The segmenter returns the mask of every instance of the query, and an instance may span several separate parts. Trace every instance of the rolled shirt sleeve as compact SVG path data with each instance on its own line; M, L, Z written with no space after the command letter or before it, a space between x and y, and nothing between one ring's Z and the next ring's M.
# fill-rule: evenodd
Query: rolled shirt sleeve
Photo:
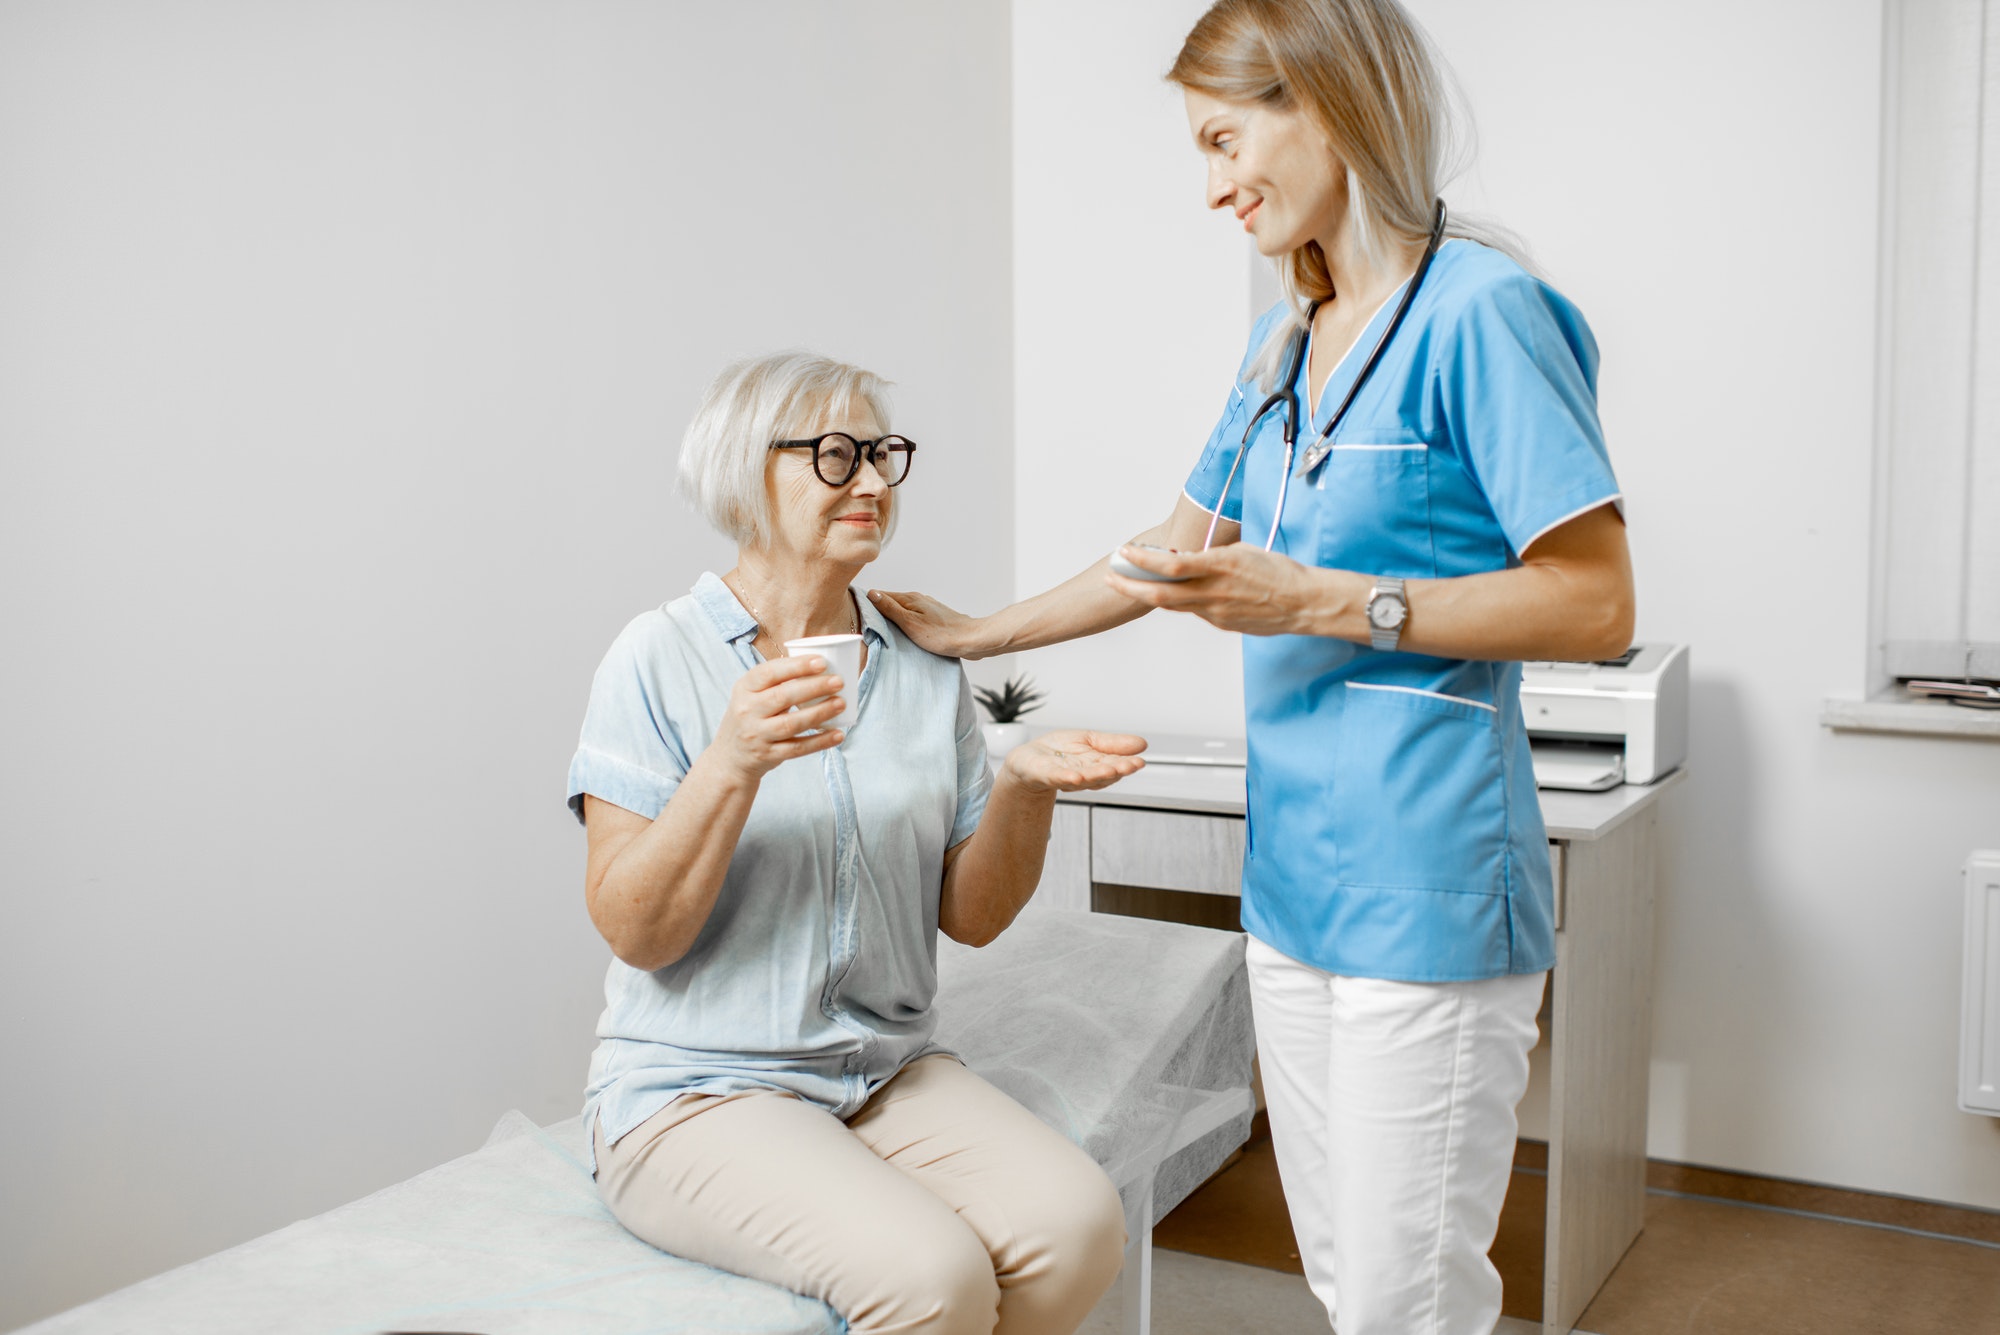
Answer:
M983 733L980 728L971 685L960 667L960 698L956 722L957 796L956 810L947 847L954 847L974 833L987 805L993 780Z
M647 653L640 621L632 624L614 642L595 674L578 746L568 773L568 804L581 823L586 793L650 819L656 819L687 773L690 763L678 731L667 714L661 683L657 680L658 660Z

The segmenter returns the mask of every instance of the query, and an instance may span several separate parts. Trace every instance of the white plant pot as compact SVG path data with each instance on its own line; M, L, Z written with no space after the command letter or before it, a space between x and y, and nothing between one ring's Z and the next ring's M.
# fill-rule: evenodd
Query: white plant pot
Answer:
M1004 723L986 723L981 725L987 749L994 758L1004 757L1008 752L1029 740L1030 730L1027 724L1016 722Z

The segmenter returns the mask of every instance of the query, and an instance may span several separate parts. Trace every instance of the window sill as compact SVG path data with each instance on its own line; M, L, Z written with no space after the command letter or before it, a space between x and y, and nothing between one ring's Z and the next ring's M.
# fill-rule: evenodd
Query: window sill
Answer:
M1914 699L1899 691L1868 700L1828 698L1822 701L1821 725L1834 730L2000 740L2000 711L1983 711L1936 701Z

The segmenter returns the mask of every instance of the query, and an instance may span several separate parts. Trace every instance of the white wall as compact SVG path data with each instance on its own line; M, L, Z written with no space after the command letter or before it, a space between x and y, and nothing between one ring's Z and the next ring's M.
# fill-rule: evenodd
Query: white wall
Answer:
M1003 3L563 4L75 4L0 6L0 619L0 1201L0 1329L329 1207L465 1151L511 1106L548 1121L579 1107L606 954L581 906L582 837L562 806L564 774L595 661L626 618L680 592L729 552L668 495L672 454L699 387L727 356L778 346L812 345L900 381L898 426L924 445L881 584L943 579L983 603L1012 589L1007 11Z
M1204 167L1188 132L1180 94L1162 78L1205 0L1015 0L1013 6L1016 502L1015 580L1023 595L1050 587L1166 516L1228 395L1249 329L1249 268L1243 236L1232 220L1203 208ZM1242 732L1238 642L1188 618L1158 615L1091 640L1015 657L1050 694L1048 721L1158 731Z
M1666 800L1651 1151L1668 1159L2000 1208L2000 1124L1954 1110L1961 860L1972 847L2000 845L2000 750L1988 743L1827 733L1816 721L1823 696L1859 694L1866 660L1881 22L1880 0L1703 0L1679 6L1412 0L1466 85L1481 128L1481 168L1447 197L1513 224L1593 324L1604 352L1601 408L1628 502L1640 590L1640 635L1694 646L1693 779ZM1103 0L1088 12L1022 0L1015 5L1018 494L1016 564L1020 594L1036 592L1163 511L1213 421L1246 334L1245 245L1229 222L1202 215L1199 166L1173 104L1152 84L1199 6ZM1055 692L1049 714L1110 727L1240 731L1240 679L1231 638L1156 616L1104 639L1022 657Z

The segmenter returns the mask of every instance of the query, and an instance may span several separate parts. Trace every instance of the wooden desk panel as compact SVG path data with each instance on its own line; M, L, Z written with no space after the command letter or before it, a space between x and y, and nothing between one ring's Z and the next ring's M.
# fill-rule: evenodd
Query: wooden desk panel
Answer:
M1093 811L1091 827L1091 879L1097 882L1240 897L1240 884L1245 848L1245 821L1241 818L1113 807L1105 806Z
M1551 976L1550 1120L1543 1309L1544 1335L1568 1332L1643 1228L1653 983L1653 927L1657 808L1650 806L1599 840L1561 846L1564 882L1556 967Z

